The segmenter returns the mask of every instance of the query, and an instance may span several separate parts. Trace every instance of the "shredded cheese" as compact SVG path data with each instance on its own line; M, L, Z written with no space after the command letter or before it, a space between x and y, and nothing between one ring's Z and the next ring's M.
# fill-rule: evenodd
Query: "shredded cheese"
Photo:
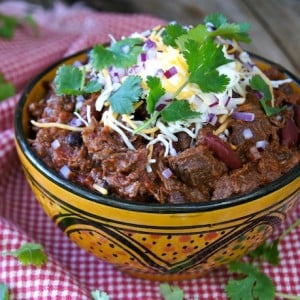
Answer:
M85 128L72 126L66 124L51 122L44 122L46 123L39 122L32 120L31 121L32 125L33 125L40 128L58 128L73 131L81 131Z
M104 195L108 195L108 190L104 188L98 184L94 183L93 186L93 188L99 192Z

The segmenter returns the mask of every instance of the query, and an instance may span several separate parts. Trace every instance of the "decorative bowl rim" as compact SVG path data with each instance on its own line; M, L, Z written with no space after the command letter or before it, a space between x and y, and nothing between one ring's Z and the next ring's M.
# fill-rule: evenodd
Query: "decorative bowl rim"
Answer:
M254 201L285 186L300 176L300 163L296 166L276 180L264 186L246 194L234 196L228 198L204 202L192 203L174 204L146 203L121 199L115 196L111 195L104 196L81 186L80 187L70 181L59 176L55 172L48 168L44 162L34 154L26 140L22 124L23 107L27 99L27 96L30 92L40 80L44 76L67 60L74 58L80 55L87 54L92 48L87 48L60 59L46 68L41 72L25 87L17 104L14 116L14 129L16 142L25 156L33 166L47 178L64 189L85 199L86 200L121 209L140 212L158 213L162 214L167 213L188 213L203 212L232 207L249 202ZM293 74L281 65L274 62L254 53L248 52L250 56L254 59L275 67L286 76L292 79L296 84L300 86L300 79Z

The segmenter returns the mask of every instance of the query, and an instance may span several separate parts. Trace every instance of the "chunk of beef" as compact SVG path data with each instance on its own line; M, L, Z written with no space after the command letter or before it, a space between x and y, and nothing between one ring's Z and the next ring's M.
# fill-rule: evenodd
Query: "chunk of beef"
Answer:
M252 191L260 186L261 182L257 172L250 164L244 164L242 168L234 170L231 174L226 174L221 177L216 181L215 188L212 195L212 200L222 199L238 194L243 194Z
M159 193L156 198L161 203L170 203L175 204L193 202L201 202L209 200L210 197L208 187L201 185L194 187L189 186L178 179L175 174L167 177L163 175L164 170L169 167L163 159L158 159L158 170L156 171L161 181L160 190L159 188Z
M178 178L188 186L195 187L201 185L206 185L210 187L214 185L214 181L227 171L225 164L216 159L208 149L204 145L200 145L193 148L188 149L174 157L169 157L168 161L171 168Z
M228 142L236 146L242 145L246 140L244 136L244 130L249 128L252 133L253 137L251 137L251 141L254 143L257 141L261 141L263 140L268 141L272 139L276 139L276 132L272 126L272 125L262 110L258 101L254 94L248 94L247 99L248 100L246 104L240 105L237 111L242 111L251 112L255 114L255 118L252 122L248 122L231 118L230 123L229 121L228 127L230 134L228 138Z
M125 152L128 150L124 143L119 134L107 127L104 127L93 119L90 126L85 128L82 132L82 137L83 141L86 146L88 151L92 156L94 160L102 160L108 158L112 154L116 153Z
M154 186L155 182L152 180L151 175L147 173L146 167L148 158L147 159L148 152L145 148L140 150L113 153L102 161L103 176L102 178L108 185L110 190L123 198L133 200L146 201L151 196L151 191L155 190Z
M189 148L191 145L192 138L186 133L184 132L179 132L177 135L178 141L174 143L174 148L175 148L177 152L181 152Z

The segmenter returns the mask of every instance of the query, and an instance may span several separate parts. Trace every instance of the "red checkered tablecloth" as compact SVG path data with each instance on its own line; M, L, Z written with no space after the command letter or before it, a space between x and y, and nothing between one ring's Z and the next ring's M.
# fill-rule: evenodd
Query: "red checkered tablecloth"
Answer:
M14 249L26 242L42 243L50 260L43 267L21 266L15 258L8 256L0 256L0 281L9 287L11 299L23 300L28 299L69 299L76 300L91 299L91 291L97 289L107 292L111 299L136 299L151 300L162 299L159 292L159 283L130 277L121 273L108 264L97 259L80 249L65 236L44 213L32 194L21 170L14 145L13 120L14 108L25 85L46 67L62 57L100 42L106 42L110 33L116 38L134 31L142 31L164 22L154 17L143 15L127 15L98 12L82 7L67 8L58 4L52 11L44 11L40 8L33 9L33 14L39 24L40 34L36 38L29 29L19 28L13 40L9 41L0 39L0 73L5 74L6 79L13 82L19 91L17 95L0 103L0 252ZM281 263L277 268L265 264L263 270L274 279L277 291L300 296L300 228L298 227L280 243ZM185 299L227 299L223 289L231 276L225 268L198 279L173 283L184 289ZM0 12L22 15L28 9L27 5L17 2L10 1L0 5ZM274 237L291 224L300 216L299 204L290 217Z

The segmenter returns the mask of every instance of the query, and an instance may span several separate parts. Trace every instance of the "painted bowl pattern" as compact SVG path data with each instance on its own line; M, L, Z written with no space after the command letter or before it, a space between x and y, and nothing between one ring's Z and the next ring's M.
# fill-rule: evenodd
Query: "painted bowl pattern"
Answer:
M300 198L300 169L299 165L278 180L263 188L248 195L207 203L177 205L145 204L132 203L102 196L79 187L59 177L45 166L33 153L26 141L30 133L29 118L27 110L30 103L43 97L45 90L44 82L52 79L59 65L85 59L86 51L77 54L62 60L38 76L26 89L18 105L15 116L15 125L16 147L27 179L35 196L49 217L80 247L104 261L108 262L125 272L141 278L164 281L188 279L199 277L208 271L237 259L255 248L273 233L274 229L281 225ZM256 56L257 61L263 68L273 63ZM281 68L294 82L295 88L299 90L299 81L288 72Z

